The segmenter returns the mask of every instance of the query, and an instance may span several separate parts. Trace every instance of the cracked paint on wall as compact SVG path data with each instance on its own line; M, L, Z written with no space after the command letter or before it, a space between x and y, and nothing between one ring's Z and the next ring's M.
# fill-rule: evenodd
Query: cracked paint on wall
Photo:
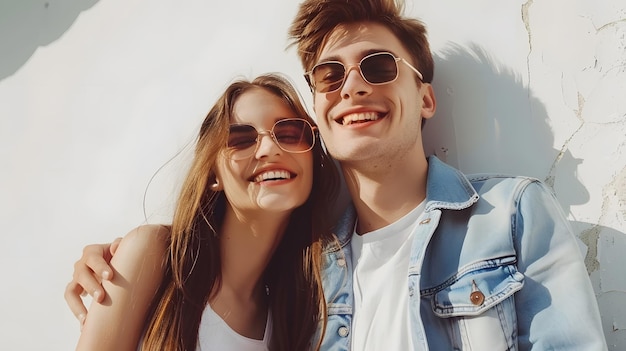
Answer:
M521 5L521 15L529 40L528 69L530 89L543 98L555 137L555 146L559 151L554 157L545 179L554 188L558 198L568 211L577 235L587 246L585 260L598 300L609 350L626 350L626 344L626 216L626 20L626 3L617 1L598 2L592 1L563 1L531 0ZM588 192L588 200L575 204L567 199L575 198L573 182L565 176L573 170L563 163L563 155L567 152L580 161L574 169L576 177Z

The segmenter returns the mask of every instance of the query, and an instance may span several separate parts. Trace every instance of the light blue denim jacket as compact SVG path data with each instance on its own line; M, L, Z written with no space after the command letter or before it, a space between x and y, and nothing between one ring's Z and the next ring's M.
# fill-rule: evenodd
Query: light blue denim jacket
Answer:
M432 156L429 163L425 212L415 233L407 276L407 287L409 294L409 312L414 350L468 350L479 351L512 350L606 350L597 304L576 240L552 192L542 183L532 178L485 175L466 176ZM336 227L338 242L325 248L322 274L328 313L327 326L321 350L349 350L353 300L352 276L353 272L350 242L356 218L354 207L349 206Z

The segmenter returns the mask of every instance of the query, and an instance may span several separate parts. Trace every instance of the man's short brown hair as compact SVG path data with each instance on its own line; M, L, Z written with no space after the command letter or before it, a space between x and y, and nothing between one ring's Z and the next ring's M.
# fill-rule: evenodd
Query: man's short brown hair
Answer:
M426 35L426 29L422 22L413 18L404 17L402 13L404 6L403 0L306 0L301 3L297 14L289 29L289 34L292 44L297 46L298 54L305 71L311 70L319 57L320 52L326 43L329 35L338 25L362 22L375 22L383 25L393 32L411 55L416 67L423 75L423 82L432 83L434 67L432 55Z

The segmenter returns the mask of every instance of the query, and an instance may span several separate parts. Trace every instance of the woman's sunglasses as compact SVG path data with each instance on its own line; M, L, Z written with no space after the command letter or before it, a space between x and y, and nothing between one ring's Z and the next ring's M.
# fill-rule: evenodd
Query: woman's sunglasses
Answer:
M289 118L277 121L270 130L262 131L258 131L254 126L247 124L234 124L230 125L226 153L227 157L233 160L239 160L247 158L251 156L255 153L263 135L269 135L279 148L287 152L294 153L303 153L312 149L314 145L315 141L314 129L308 121L298 118Z
M370 84L374 85L378 85L390 83L396 80L398 76L398 61L402 62L415 72L421 81L423 78L422 74L414 67L404 59L396 57L391 53L387 52L378 52L365 56L358 64L347 67L341 62L337 61L329 61L320 63L314 66L311 71L305 73L305 78L312 91L320 93L328 93L333 92L341 88L349 71L354 67L358 69L363 79Z

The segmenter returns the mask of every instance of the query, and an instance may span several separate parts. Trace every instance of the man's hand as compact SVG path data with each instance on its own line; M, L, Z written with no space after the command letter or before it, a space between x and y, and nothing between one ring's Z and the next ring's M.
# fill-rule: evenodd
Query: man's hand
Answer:
M112 279L113 271L109 264L122 238L117 238L112 243L104 244L94 244L86 246L83 250L82 256L74 265L73 280L67 285L64 296L69 308L79 321L82 327L87 314L87 310L81 296L91 295L94 301L99 303L104 299L105 292L101 284L102 280L108 280Z

